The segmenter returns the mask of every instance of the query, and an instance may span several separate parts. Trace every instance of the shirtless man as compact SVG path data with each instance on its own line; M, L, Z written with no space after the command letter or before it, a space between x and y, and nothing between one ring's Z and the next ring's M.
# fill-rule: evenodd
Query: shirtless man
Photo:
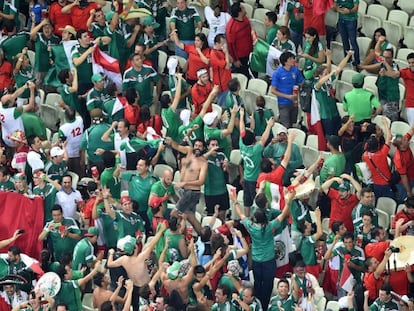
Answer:
M173 290L177 291L185 304L189 304L189 295L188 291L190 282L193 280L194 274L194 268L197 264L197 256L195 252L194 242L191 238L188 248L192 254L189 257L191 266L188 272L182 277L178 275L179 263L175 262L170 266L166 270L164 265L161 274L161 280L164 287L166 291L170 294Z
M200 223L195 217L196 206L199 202L201 186L204 184L207 172L208 166L207 160L202 155L204 148L204 143L201 139L194 142L194 147L188 146L182 146L180 145L169 137L165 139L166 143L179 152L187 156L181 160L180 182L176 183L175 186L181 194L181 199L176 203L176 208L172 211L171 216L175 217L179 217L178 213L186 214L188 220L192 225L195 231L200 235L202 227Z
M139 288L146 284L150 283L150 276L148 272L146 260L150 257L151 253L166 229L165 224L161 224L160 229L155 236L146 246L142 251L142 252L138 254L138 249L139 248L135 247L134 252L131 256L124 255L114 261L113 258L115 251L114 249L110 249L108 254L108 262L107 264L108 268L114 268L122 266L126 271L128 276L132 281L134 286L133 299L133 305L134 311L138 310L139 302Z

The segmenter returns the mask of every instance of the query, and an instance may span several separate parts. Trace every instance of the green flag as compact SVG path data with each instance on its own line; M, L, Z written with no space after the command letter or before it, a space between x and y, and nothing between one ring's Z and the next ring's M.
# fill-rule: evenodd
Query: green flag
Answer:
M58 45L51 46L51 56L53 63L47 74L45 78L45 85L59 87L63 84L59 81L58 76L59 72L64 69L68 69L74 67L71 58L71 52L70 54L71 48L79 41L75 40L71 40L69 41L63 41Z
M278 60L282 52L270 45L262 39L258 39L257 43L254 46L250 61L250 66L252 70L257 72L264 73L271 77L273 73L279 66L279 62Z

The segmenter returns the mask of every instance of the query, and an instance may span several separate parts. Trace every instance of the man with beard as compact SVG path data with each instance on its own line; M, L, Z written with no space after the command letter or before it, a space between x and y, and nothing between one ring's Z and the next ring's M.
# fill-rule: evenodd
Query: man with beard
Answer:
M189 222L190 222L197 233L200 234L202 228L200 222L195 217L196 206L199 202L201 186L204 184L208 167L207 160L201 156L204 150L204 141L200 140L195 140L194 147L188 146L182 146L168 137L165 141L166 143L179 152L186 155L181 161L181 173L180 182L176 183L175 185L181 195L181 199L177 202L176 207L171 214L173 217L177 217L179 213L185 213Z

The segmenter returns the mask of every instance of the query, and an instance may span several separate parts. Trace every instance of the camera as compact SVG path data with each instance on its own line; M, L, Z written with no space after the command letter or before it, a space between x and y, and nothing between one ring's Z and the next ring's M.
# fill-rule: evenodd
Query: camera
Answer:
M18 232L18 234L24 234L25 232L25 230L23 229L19 229Z
M68 138L64 135L63 135L58 139L62 142L65 142L67 139Z
M400 249L399 247L391 246L390 244L389 249L392 253L400 253Z

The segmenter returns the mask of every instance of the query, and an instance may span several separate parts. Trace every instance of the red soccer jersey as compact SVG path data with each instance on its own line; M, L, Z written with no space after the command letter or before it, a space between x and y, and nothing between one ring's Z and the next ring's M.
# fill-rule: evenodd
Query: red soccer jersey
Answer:
M342 221L346 227L347 231L353 232L354 230L353 222L352 217L352 211L359 201L355 194L350 195L347 199L344 200L340 199L338 190L331 188L328 193L328 196L331 200L331 210L330 214L329 227L331 228L332 223L336 221Z
M251 28L249 19L246 17L244 17L243 21L239 21L233 18L231 18L226 27L226 39L231 57L233 58L233 62L239 61L239 58L249 57L249 56L253 49L253 43L251 35Z
M401 151L397 149L395 150L394 161L395 168L398 172L399 174L403 175L407 175L407 177L409 181L413 181L414 179L414 157L410 147L406 149L408 150L404 151ZM409 140L411 139L411 134L410 136L408 133L404 135L406 139Z
M192 99L192 103L194 108L194 117L198 116L198 115L201 111L203 103L206 101L212 89L212 84L213 83L209 82L205 85L200 85L199 83L195 83L192 87L191 92ZM207 112L211 112L212 111L212 107L211 104L207 110Z
M363 279L364 285L366 289L369 293L369 299L374 300L378 297L379 291L384 282L383 283L383 279L382 275L379 279L375 279L374 272L369 272L371 273L365 273Z
M71 9L71 13L70 14L72 17L72 25L75 29L77 31L81 29L87 30L87 19L88 21L90 14L91 9L95 9L95 10L99 8L99 4L92 2L94 3L88 3L87 7L83 8L78 7L80 6L75 6Z
M54 33L57 35L62 36L62 31L58 29L63 28L67 25L72 25L72 15L70 14L66 14L62 13L62 6L60 6L58 2L53 2L55 3L52 3L49 9L49 19L54 25Z
M398 212L393 219L392 224L392 229L395 229L396 225L396 223L399 219L403 219L404 220L403 224L405 224L410 221L413 220L414 220L414 214L410 214L408 213L403 209ZM407 231L409 228L410 232L410 233L414 231L413 228L410 227L405 230L406 231L400 232L403 235L407 235Z
M210 57L210 62L213 72L213 79L212 79L214 84L219 86L220 88L220 92L222 92L228 90L228 83L232 78L231 73L231 69L224 68L226 67L226 61L224 52L220 50L213 49L211 52Z
M388 185L391 178L391 171L387 160L387 156L390 149L389 145L384 144L380 150L374 153L370 153L366 152L363 155L362 159L367 165L372 173L372 177L374 184L379 185Z
M192 80L198 80L197 75L197 71L203 68L207 70L208 72L209 68L209 64L205 64L201 59L194 45L190 45L186 44L184 45L184 49L188 54L188 69L186 75L187 75L187 79ZM210 48L207 48L201 51L208 58L210 58Z
M406 95L405 106L407 108L414 108L414 72L412 72L410 68L405 68L400 70L400 78L402 78L404 82L406 89Z

